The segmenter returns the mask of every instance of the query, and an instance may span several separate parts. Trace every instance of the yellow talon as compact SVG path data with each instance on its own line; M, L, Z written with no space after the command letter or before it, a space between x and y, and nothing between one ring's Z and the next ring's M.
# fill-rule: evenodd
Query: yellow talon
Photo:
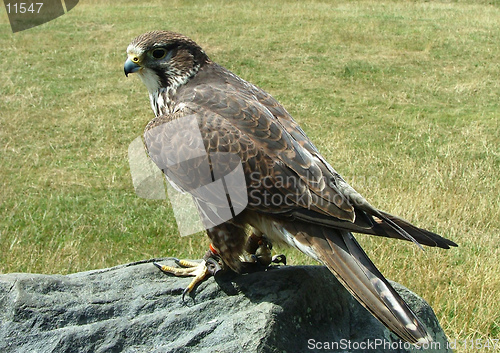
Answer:
M196 267L199 266L200 263L190 261L186 260L180 260L176 261L176 263L183 267L188 267L188 268L192 267Z
M176 260L176 264L177 263L185 268L180 268L163 265L156 263L153 264L156 266L163 272L172 274L176 276L194 276L193 280L190 283L184 290L182 295L183 300L186 293L190 293L196 286L198 284L207 278L211 274L205 260L202 260L200 263L183 260Z

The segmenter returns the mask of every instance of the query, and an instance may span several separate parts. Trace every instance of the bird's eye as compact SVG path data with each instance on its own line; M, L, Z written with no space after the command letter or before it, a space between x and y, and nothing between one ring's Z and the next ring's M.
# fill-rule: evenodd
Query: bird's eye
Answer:
M167 51L166 50L162 48L157 48L159 49L154 49L151 54L156 59L161 59L165 57L167 53Z

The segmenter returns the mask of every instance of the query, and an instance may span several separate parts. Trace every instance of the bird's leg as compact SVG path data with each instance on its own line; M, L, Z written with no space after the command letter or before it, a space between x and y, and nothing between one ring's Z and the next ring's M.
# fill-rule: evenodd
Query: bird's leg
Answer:
M155 262L154 265L158 267L163 272L172 274L176 276L194 276L194 277L190 284L184 289L182 298L184 299L185 295L190 292L200 283L210 276L214 275L219 271L225 268L224 264L214 247L210 243L210 248L206 253L201 262L194 262L186 260L182 260L176 259L175 261L177 265L181 266L181 268L162 265Z
M189 293L200 283L209 277L214 276L217 272L228 269L226 265L213 245L211 243L209 249L204 256L201 262L197 262L175 259L176 264L181 267L174 267L153 263L163 272L179 276L192 276L194 277L190 284L184 289L182 298L184 299L185 295ZM268 268L271 263L282 263L286 266L286 259L284 255L279 255L271 256L272 245L262 233L255 231L248 238L245 245L243 253L240 257L241 263L241 272L251 272Z
M273 256L271 255L272 245L266 237L259 231L255 230L248 238L245 246L243 255L241 257L242 263L246 271L247 271L251 268L259 267L263 269L267 268L272 263L282 263L286 266L286 257L282 254Z

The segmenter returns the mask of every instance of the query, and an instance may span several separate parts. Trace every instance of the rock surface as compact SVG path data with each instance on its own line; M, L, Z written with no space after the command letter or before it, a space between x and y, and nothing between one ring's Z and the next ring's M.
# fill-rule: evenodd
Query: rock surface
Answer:
M183 289L190 282L191 278L179 278L161 273L150 260L101 270L66 275L6 274L0 276L0 352L205 352L209 353L222 352L280 352L402 352L413 351L448 352L446 338L431 309L423 300L400 285L394 284L396 289L410 305L426 326L440 348L418 350L402 343L357 302L323 266L287 266L245 275L223 274L202 283L196 290L194 297L187 297L184 303L181 298ZM173 264L172 259L163 259L164 264Z

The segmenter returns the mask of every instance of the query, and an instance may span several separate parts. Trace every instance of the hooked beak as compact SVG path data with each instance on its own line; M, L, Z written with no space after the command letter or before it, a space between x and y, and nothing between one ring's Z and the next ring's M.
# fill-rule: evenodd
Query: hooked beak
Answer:
M129 57L125 62L124 67L124 71L126 76L128 77L128 74L137 72L141 67L141 66L133 62L132 61Z

